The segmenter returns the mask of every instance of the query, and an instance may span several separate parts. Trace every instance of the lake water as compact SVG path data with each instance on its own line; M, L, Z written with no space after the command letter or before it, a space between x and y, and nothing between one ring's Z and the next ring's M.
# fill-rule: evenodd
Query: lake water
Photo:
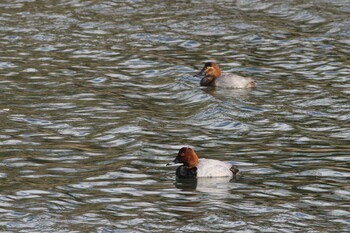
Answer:
M0 232L331 232L350 232L350 5L349 0L285 1L242 0L238 1L99 1L61 0L57 1L3 0L0 4L0 214ZM181 146L192 146L202 158L220 159L238 166L244 175L236 179L199 179L195 181L175 181L175 167L165 167L166 163L173 160ZM204 88L199 86L199 79L193 76L207 60L216 60L224 71L254 78L259 86L255 89L249 90Z

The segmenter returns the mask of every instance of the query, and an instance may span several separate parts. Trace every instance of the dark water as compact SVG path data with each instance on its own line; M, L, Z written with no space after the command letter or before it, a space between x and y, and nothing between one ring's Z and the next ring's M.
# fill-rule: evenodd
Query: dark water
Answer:
M350 227L350 5L348 0L298 1L92 1L67 0L57 1L5 0L0 3L0 213L0 232L282 232L347 232ZM245 176L233 180L219 179L202 179L195 182L175 182L175 168L163 166L173 159L181 146L192 146L201 157L218 159L238 165ZM255 78L259 88L252 90L209 89L198 87L199 80L191 76L200 69L204 60L216 59L224 70Z

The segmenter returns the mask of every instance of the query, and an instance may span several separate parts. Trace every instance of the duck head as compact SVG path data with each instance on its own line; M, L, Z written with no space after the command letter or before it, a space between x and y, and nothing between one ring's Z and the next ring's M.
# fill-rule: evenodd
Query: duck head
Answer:
M180 149L177 156L173 162L166 165L169 165L181 163L185 166L189 168L193 168L197 166L198 162L198 157L194 150L192 148L186 147L184 147Z
M221 71L218 64L214 62L206 62L204 66L200 72L196 75L194 76L198 76L211 77L216 78L220 77L221 73Z

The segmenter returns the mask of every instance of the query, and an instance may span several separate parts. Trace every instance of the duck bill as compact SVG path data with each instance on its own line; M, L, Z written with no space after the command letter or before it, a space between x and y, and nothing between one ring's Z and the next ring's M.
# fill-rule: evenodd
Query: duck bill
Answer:
M194 77L199 77L204 76L204 69L202 69L199 73L194 75Z
M175 160L165 165L168 166L175 165L180 163L177 157L174 159Z

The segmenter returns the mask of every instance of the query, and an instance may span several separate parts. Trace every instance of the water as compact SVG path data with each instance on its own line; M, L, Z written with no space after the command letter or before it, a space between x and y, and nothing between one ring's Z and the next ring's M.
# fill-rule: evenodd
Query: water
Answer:
M350 224L350 145L350 65L349 61L350 37L349 1L175 1L44 1L5 1L0 3L0 126L0 231L5 232L299 232L347 232ZM201 179L196 182L175 181L175 168L165 166L182 146L192 146L201 157L218 159L238 165L244 175L236 179ZM204 60L217 59L223 70L255 78L259 88L252 90L211 89L199 87L199 80L191 76L200 70Z

